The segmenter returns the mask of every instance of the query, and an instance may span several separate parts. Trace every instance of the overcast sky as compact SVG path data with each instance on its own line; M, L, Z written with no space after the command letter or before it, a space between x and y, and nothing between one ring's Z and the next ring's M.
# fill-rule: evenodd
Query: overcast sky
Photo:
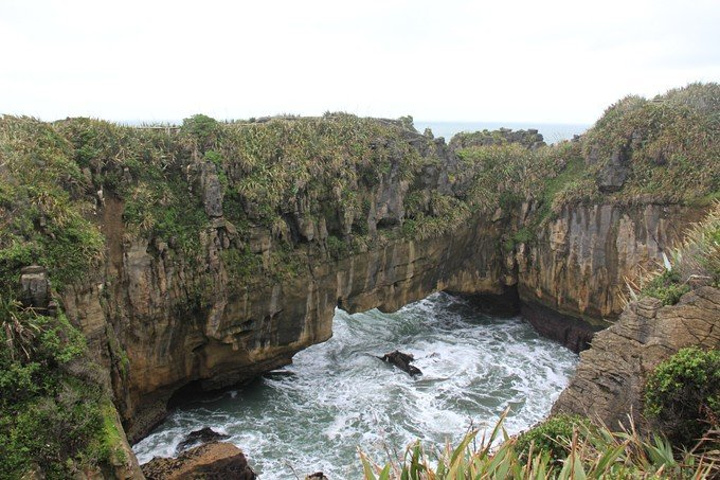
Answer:
M576 123L593 123L608 106L629 93L651 96L694 81L720 81L720 0L500 0L486 1L336 0L172 1L140 0L104 1L0 0L0 113L24 114L52 120L69 116L89 116L118 121L179 119L202 112L222 120L284 113L316 115L329 111L346 111L362 115L394 117L410 114L417 119L444 121L519 121Z

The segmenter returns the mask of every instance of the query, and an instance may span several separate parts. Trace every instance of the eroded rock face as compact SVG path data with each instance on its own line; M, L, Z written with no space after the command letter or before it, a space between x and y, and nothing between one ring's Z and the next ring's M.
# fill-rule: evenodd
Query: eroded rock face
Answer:
M658 299L646 298L628 305L618 321L609 328L595 335L591 348L582 353L576 375L554 405L552 413L580 414L599 419L614 429L621 423L627 424L630 414L637 425L643 426L643 390L648 375L661 362L684 347L695 346L710 348L720 348L720 288L702 287L683 296L678 304L673 306L663 306Z
M588 319L598 327L605 327L601 319L616 319L624 307L625 278L635 278L643 269L662 261L662 252L667 252L680 241L689 223L700 219L703 212L677 206L647 205L632 207L605 204L601 205L565 207L559 216L538 233L538 240L532 247L516 248L516 254L519 296L524 302L541 304L554 311L574 317Z
M596 178L596 182L599 190L604 193L610 193L619 191L622 189L627 178L630 173L630 160L627 147L617 147L613 152L609 160L599 171ZM590 159L590 163L596 160ZM592 157L594 152L590 152Z
M31 307L43 310L47 309L51 300L51 292L50 283L47 272L47 269L41 266L34 265L22 268L21 273L22 299L25 306Z
M70 287L62 299L67 313L81 325L100 362L108 367L116 403L131 442L138 440L165 416L169 399L180 389L215 389L247 381L263 373L289 364L294 353L331 337L332 319L337 305L351 313L376 308L390 312L441 289L457 293L506 295L516 285L528 316L538 330L576 350L583 350L598 325L586 325L576 319L615 318L622 308L620 290L637 265L660 259L661 252L679 238L683 227L697 214L675 207L650 206L628 209L610 205L567 209L539 233L535 246L519 245L509 255L502 252L501 239L510 215L474 219L451 234L417 242L399 240L336 260L320 247L328 236L322 222L308 221L296 232L255 227L246 233L247 249L265 265L271 265L274 252L294 235L315 241L300 241L294 248L302 260L290 274L277 279L254 275L239 276L222 258L242 241L237 228L220 216L201 232L201 258L180 258L168 244L125 236L121 202L108 196L102 222L109 246L103 274ZM526 204L520 215L521 225L532 222L533 208ZM554 311L569 316L560 319Z
M502 294L533 307L530 317L538 330L580 351L590 340L581 321L568 330L566 318L601 319L616 317L621 310L623 278L632 275L638 265L658 259L694 217L685 208L650 205L631 208L613 205L567 207L532 235L535 241L504 249L508 231L537 226L538 204L528 201L517 211L498 210L491 215L478 213L446 235L413 242L397 230L405 220L404 204L410 187L402 172L402 142L408 142L422 157L433 157L413 181L413 194L419 210L432 209L431 195L435 193L464 197L470 184L462 174L463 164L442 139L433 141L408 131L402 140L388 140L382 149L388 157L383 171L356 194L362 208L333 207L324 212L322 203L343 197L339 186L327 190L328 198L292 195L271 223L251 200L226 204L218 168L213 162L193 157L181 171L190 196L198 202L207 218L186 234L193 239L193 248L180 249L176 234L156 235L151 232L126 231L123 200L108 190L97 217L106 239L105 259L96 271L63 290L63 307L73 321L81 326L98 361L107 368L109 385L131 442L141 438L166 415L168 401L178 392L214 389L240 383L289 363L296 352L330 338L335 307L354 312L377 308L391 312L441 289L469 295ZM365 240L360 248L353 243L356 234ZM549 318L548 310L569 316Z
M187 450L191 447L212 442L220 441L228 438L230 436L215 431L209 427L205 427L201 429L193 431L185 437L183 441L178 444L176 451L180 452Z
M295 353L311 345L327 340L332 334L332 319L337 305L351 313L376 308L390 312L444 288L459 292L502 293L500 258L496 247L499 233L498 225L479 219L450 235L417 242L397 240L383 247L335 260L313 242L295 245L303 262L289 274L275 279L262 275L239 277L223 259L224 252L236 242L237 230L219 217L202 234L202 258L196 259L179 258L169 246L136 238L128 239L123 230L121 205L109 197L103 223L109 243L103 283L79 283L65 293L64 303L67 313L76 319L99 354L99 360L110 368L116 402L129 438L136 442L165 416L169 399L181 388L211 390L247 381L263 373L287 365ZM260 228L250 233L248 249L268 264L273 260L272 253L285 238Z

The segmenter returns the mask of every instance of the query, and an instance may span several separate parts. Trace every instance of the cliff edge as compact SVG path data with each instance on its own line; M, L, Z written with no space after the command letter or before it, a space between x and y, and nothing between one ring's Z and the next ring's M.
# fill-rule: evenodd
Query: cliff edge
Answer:
M286 117L222 123L203 115L192 116L177 127L132 128L80 117L47 124L31 118L3 116L0 128L0 311L14 346L0 353L9 388L2 392L3 424L13 431L31 431L34 417L17 415L51 401L53 412L73 411L62 402L91 398L100 419L103 399L112 399L130 441L139 439L165 416L169 404L193 391L213 389L245 381L291 361L294 353L330 337L334 308L357 311L378 307L389 312L438 290L516 298L537 329L579 351L622 311L624 278L634 278L680 241L686 225L702 216L720 190L718 166L718 84L694 84L651 100L629 96L611 107L582 139L548 146L533 132L458 137L450 142L420 134L405 122L330 113L321 118ZM98 442L122 443L109 427L101 434L89 428L83 435L88 441L69 453L56 444L56 458L85 458ZM22 269L43 267L51 286L43 299L25 300ZM25 435L2 438L7 450L23 452ZM8 468L26 471L31 457L19 455ZM42 383L41 378L62 378L62 382Z

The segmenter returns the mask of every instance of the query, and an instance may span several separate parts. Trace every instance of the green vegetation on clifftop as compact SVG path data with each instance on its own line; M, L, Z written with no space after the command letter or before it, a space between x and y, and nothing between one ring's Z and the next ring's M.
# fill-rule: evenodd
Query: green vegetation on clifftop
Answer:
M691 447L710 430L720 428L720 350L703 351L695 347L683 349L659 365L650 376L645 389L645 413L653 422L656 427L660 429L673 440L676 445Z
M568 205L601 201L614 204L677 203L707 206L720 195L720 85L694 84L651 100L631 96L610 107L594 127L579 140L546 146L535 133L502 131L459 136L448 144L416 133L408 116L398 121L360 118L339 112L318 118L270 118L257 121L222 123L201 114L188 118L179 127L133 128L81 117L47 124L34 118L3 116L0 122L0 341L13 347L0 350L0 430L11 433L0 437L6 455L0 469L13 475L37 467L58 478L102 460L108 432L101 430L106 394L92 374L74 368L87 354L78 330L78 318L42 317L20 305L20 268L35 264L47 267L58 302L89 286L112 284L108 256L133 249L169 262L183 280L188 309L203 305L214 292L209 263L226 273L238 291L258 282L273 283L295 277L314 264L344 260L355 252L379 249L398 240L419 240L450 233L480 217L516 219L525 207L529 213L496 247L508 251L535 239L541 225ZM717 221L697 238L687 253L715 286L720 280Z

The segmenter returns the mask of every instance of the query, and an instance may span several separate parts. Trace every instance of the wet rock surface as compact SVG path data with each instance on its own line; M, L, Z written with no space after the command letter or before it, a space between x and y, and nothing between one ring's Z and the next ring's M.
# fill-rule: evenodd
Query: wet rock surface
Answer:
M221 440L228 438L228 435L219 433L208 427L205 427L201 429L192 432L177 446L177 452L181 452L198 445Z
M323 472L319 471L309 475L306 478L306 480L329 480L327 476L325 476Z
M414 355L405 353L396 350L377 358L383 361L391 364L404 371L414 377L422 374L421 370L410 363L414 361Z
M578 353L589 348L593 336L606 325L591 324L578 318L563 314L538 304L530 302L522 304L521 311L524 318L544 337L557 341L574 352Z

